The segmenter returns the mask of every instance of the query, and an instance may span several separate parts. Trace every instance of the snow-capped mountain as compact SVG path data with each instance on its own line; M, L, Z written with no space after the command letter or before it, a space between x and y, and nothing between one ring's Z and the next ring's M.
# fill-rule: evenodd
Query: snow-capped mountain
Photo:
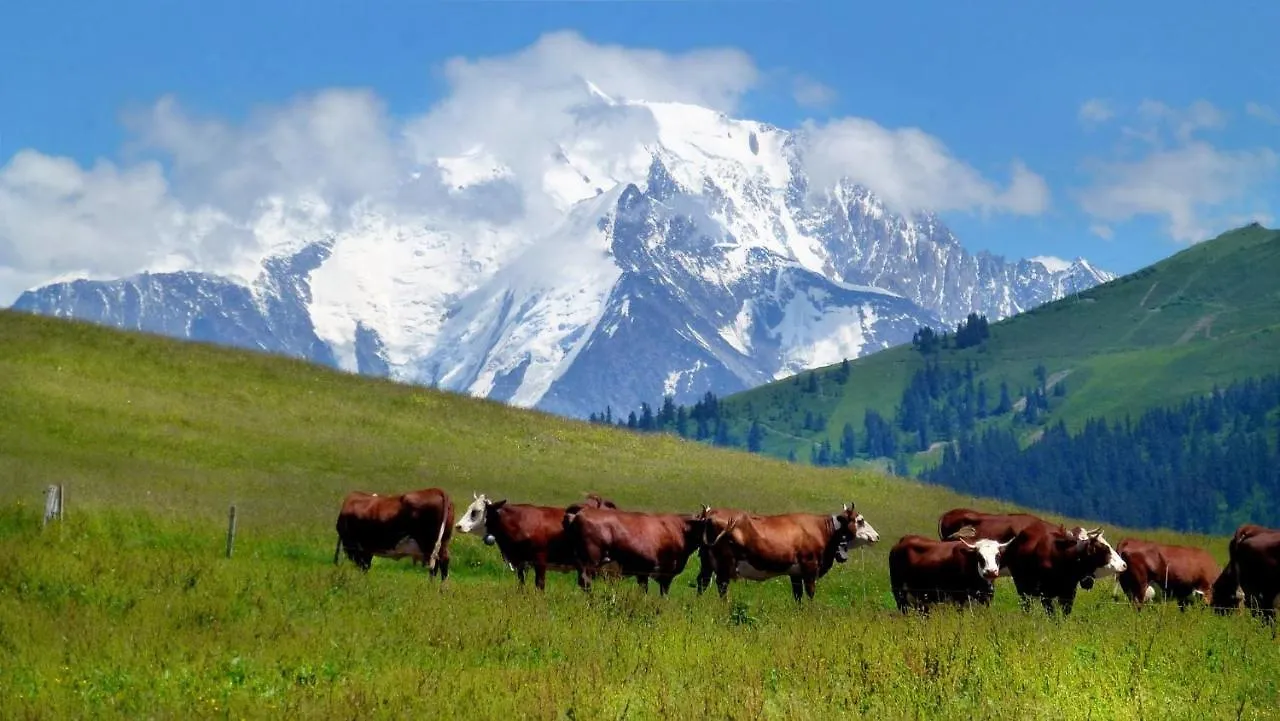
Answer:
M1072 263L1046 258L1009 263L996 256L969 253L933 214L905 217L889 212L870 190L847 183L811 189L803 170L803 143L796 133L680 103L617 102L586 82L573 128L562 137L530 139L547 146L554 161L536 182L555 203L533 232L508 220L521 212L520 186L509 165L483 147L442 159L405 181L404 195L432 199L411 217L369 202L339 224L307 207L279 227L253 278L195 272L145 273L116 280L54 283L22 294L14 308L297 356L356 372L432 385L578 417L611 405L620 410L670 394L687 403L709 390L723 394L905 342L920 325L953 325L973 310L999 319L1114 277L1079 259ZM619 142L633 126L648 129L630 142Z

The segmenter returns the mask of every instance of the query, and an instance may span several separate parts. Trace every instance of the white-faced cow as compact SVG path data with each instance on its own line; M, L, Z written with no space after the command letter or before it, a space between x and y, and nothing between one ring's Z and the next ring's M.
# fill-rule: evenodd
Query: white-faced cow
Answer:
M905 614L912 607L924 613L935 603L949 602L964 605L971 603L988 605L994 595L994 583L1000 573L1001 556L1012 540L1001 543L990 539L979 539L973 542L964 539L939 541L918 535L905 535L889 551L889 567L892 592L899 610ZM953 535L965 535L963 529Z
M567 509L562 518L567 540L573 550L579 585L584 591L590 591L592 580L603 568L615 564L619 575L635 577L641 588L647 591L650 577L658 583L660 594L666 595L674 578L683 571L689 558L699 547L705 521L694 514L649 513L605 508L582 507L577 509Z
M546 506L508 503L505 499L491 501L483 494L473 494L474 501L461 516L455 527L458 531L480 536L486 545L496 545L504 560L516 573L520 586L525 584L527 568L534 570L534 582L537 589L544 590L547 570L567 572L576 570L573 549L566 539L563 521L566 512L586 507L601 508L617 508L614 503L595 494L588 494L585 501L565 507Z
M939 517L939 540L954 540L962 530L970 538L995 540L1002 543L1011 540L1024 531L1033 528L1045 533L1061 532L1079 539L1085 537L1086 529L1079 527L1066 529L1060 524L1054 524L1030 513L989 513L967 508L956 508L946 512ZM1088 576L1081 580L1081 589L1090 590L1094 584L1094 577ZM1009 576L1009 568L1001 568L1001 576Z
M731 579L763 581L785 575L791 578L793 595L798 603L805 595L813 599L817 580L826 574L836 562L846 562L851 549L878 542L878 533L850 503L838 514L795 513L774 515L760 515L739 511L714 510L705 506L700 516L706 520L704 543L707 551L703 556L704 563L709 563L710 571L705 565L699 579L699 590L704 589L713 571L720 596L725 596Z
M1039 598L1048 613L1053 614L1055 601L1060 605L1064 616L1071 613L1077 590L1083 580L1103 578L1125 572L1127 565L1106 540L1101 529L1070 531L1057 527L1050 530L1033 524L1020 532L1005 550L1002 559L1002 571L1007 568L1021 599L1023 610L1029 610L1032 598Z
M342 551L363 571L368 571L374 556L393 559L408 557L428 568L433 577L438 571L442 582L447 579L449 567L449 544L454 516L452 501L446 492L438 488L430 488L397 495L386 496L360 491L351 492L345 497L336 524L338 539L334 562L338 562Z
M1217 613L1225 613L1238 608L1242 599L1253 615L1269 625L1274 624L1280 600L1280 529L1273 529L1254 524L1244 524L1238 528L1228 546L1229 558L1227 565L1214 583L1212 590L1212 603Z

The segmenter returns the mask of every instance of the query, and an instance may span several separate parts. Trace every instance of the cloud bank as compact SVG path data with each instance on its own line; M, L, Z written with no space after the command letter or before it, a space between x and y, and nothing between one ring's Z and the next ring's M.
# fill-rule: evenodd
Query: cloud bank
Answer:
M145 270L196 269L250 278L263 254L290 241L303 244L319 233L339 232L369 213L461 227L478 222L544 227L563 215L565 201L546 181L562 141L593 149L593 157L623 156L658 137L653 115L634 106L598 103L600 94L618 101L683 102L734 113L767 76L745 52L727 47L677 53L593 43L572 32L556 32L506 56L449 59L440 69L446 92L425 114L393 119L375 92L336 87L260 108L241 124L191 114L171 95L123 117L131 139L115 160L99 159L88 167L32 149L22 150L0 169L0 304L10 304L21 290L67 276L107 278ZM956 155L939 139L918 128L886 128L866 118L841 118L804 126L806 168L815 184L830 184L845 176L868 186L897 208L1035 215L1049 206L1045 180L1012 158L1007 180L989 178ZM439 158L462 158L493 177L461 192ZM811 78L789 76L795 101L810 107L831 102L833 91ZM465 193L484 194L485 203L466 202Z
M1091 183L1077 194L1082 209L1095 221L1091 231L1105 239L1113 236L1113 225L1142 217L1156 217L1173 241L1191 243L1210 238L1231 225L1269 218L1265 188L1280 167L1280 155L1267 146L1225 149L1199 137L1202 132L1223 129L1229 121L1225 112L1203 99L1180 109L1158 101L1144 100L1131 114L1121 133L1141 143L1138 155L1111 159L1091 158L1083 165Z

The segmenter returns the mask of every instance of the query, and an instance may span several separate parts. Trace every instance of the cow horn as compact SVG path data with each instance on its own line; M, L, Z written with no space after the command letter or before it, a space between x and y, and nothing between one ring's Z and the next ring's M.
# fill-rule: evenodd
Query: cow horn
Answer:
M473 491L473 500L478 500L479 498L477 492Z
M973 544L968 541L962 538L958 540L967 547L971 549L976 549L976 544Z
M725 535L731 532L735 528L740 516L735 516L729 521L724 530L720 532L710 545L713 546L718 545Z
M1011 544L1012 544L1015 539L1012 538L1007 541L1002 543L998 543L997 548L1001 549L1005 548Z

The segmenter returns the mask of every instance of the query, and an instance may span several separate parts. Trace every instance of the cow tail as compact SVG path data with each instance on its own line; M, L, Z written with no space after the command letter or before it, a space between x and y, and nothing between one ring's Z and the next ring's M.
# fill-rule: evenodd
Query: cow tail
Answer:
M428 569L433 572L436 568L441 550L445 528L449 521L449 512L452 506L451 500L446 497L442 505L440 523L437 538L430 556Z
M342 548L342 538L340 534L339 534L337 539L337 543L335 548L334 561L334 565L338 564L340 560L340 556Z

